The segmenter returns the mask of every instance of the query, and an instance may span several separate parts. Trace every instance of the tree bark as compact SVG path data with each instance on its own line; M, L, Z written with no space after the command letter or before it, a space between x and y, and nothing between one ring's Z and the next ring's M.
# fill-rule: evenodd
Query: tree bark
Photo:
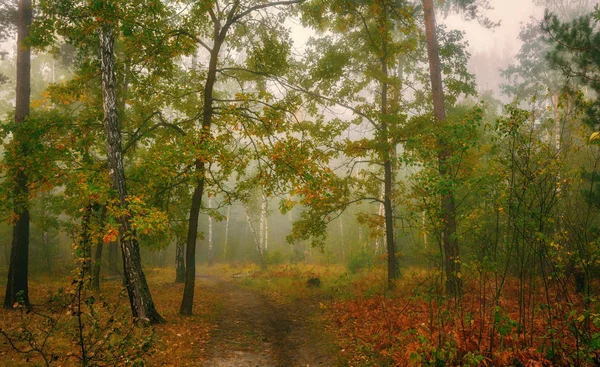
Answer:
M384 196L383 200L385 221L386 248L387 256L388 278L388 288L393 289L395 281L397 277L397 269L395 240L394 236L393 209L391 200L393 183L393 175L391 157L391 153L392 147L389 140L389 128L386 119L388 112L387 100L388 88L388 66L384 56L381 61L384 80L382 84L381 112L383 117L381 124L383 147L384 183Z
M459 255L459 247L456 235L456 211L454 193L454 188L452 184L445 184L441 194L442 241L444 252L444 262L446 274L446 292L456 295L462 291L461 270ZM428 54L435 120L438 126L442 127L446 120L445 102L442 82L440 57L439 56L433 0L423 0L427 49ZM451 151L444 139L440 138L438 142L438 165L441 178L443 182L451 182L452 178L448 161L451 155Z
M119 204L124 210L127 206L127 192L122 153L122 141L118 114L116 92L116 80L114 48L115 40L113 31L108 24L103 24L99 32L104 116L104 125L106 140L107 160L114 193L117 197ZM126 214L122 214L118 219L120 240L125 280L133 316L136 320L140 320L152 324L165 321L156 310L142 269L139 246L131 227L130 217Z
M259 228L259 246L263 254L267 249L267 242L268 238L267 233L268 228L267 219L267 203L266 196L262 192L261 199L260 215Z
M260 232L258 236L257 234L253 224L248 211L247 207L245 207L245 211L247 223L247 227L250 231L255 244L256 251L259 257L259 262L260 260L261 267L264 267L264 253L260 238Z
M199 146L205 145L210 140L213 112L213 95L220 50L231 26L241 18L256 10L272 6L268 4L260 4L240 12L239 1L235 1L229 10L224 25L219 21L214 13L210 14L213 21L213 45L210 51L210 57L204 90L202 122L202 129ZM186 277L183 297L179 313L183 315L192 315L195 279L195 261L197 230L199 214L204 188L206 169L203 157L197 157L195 161L197 180L192 199L188 225L188 230L186 254ZM291 0L288 4L296 3L301 0Z
M26 167L19 167L16 171L14 193L14 212L16 220L13 225L13 233L8 276L4 304L5 308L12 309L14 304L20 299L30 309L28 293L28 272L30 224L28 178L26 172ZM17 45L17 71L15 124L21 125L29 114L31 89L30 84L31 66L31 59L30 48L24 42L28 36L33 17L31 0L19 0L18 6ZM17 131L14 136L17 154L24 158L27 154L26 137Z
M184 291L179 313L182 315L192 315L195 280L195 263L197 232L198 223L204 189L205 177L206 171L204 162L199 156L195 162L197 178L197 183L193 193L188 225L188 231L186 253L186 273ZM210 139L210 131L212 123L213 110L212 106L214 85L216 81L217 66L220 49L230 24L228 22L223 29L219 30L217 25L215 25L214 45L211 52L207 77L204 89L204 105L203 110L201 140L199 145L202 146Z

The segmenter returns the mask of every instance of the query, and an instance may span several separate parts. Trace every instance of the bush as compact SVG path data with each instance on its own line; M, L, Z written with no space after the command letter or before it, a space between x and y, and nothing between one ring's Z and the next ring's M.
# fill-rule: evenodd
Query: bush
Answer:
M120 301L126 300L126 291L120 292L117 303L111 303L102 296L89 290L89 279L78 276L66 290L61 289L56 293L50 295L50 299L43 312L27 309L22 300L14 306L20 311L20 322L9 329L0 329L0 337L6 340L13 350L22 355L24 364L51 366L74 362L82 367L89 366L145 366L145 358L153 354L154 342L154 332L152 328L137 327L131 320L131 315L126 307L120 307Z

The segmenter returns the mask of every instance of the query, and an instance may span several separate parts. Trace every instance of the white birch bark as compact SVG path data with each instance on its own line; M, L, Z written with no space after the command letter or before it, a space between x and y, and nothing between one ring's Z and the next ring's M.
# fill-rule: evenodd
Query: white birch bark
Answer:
M248 226L248 227L250 231L257 251L261 257L262 259L262 250L259 237L257 237L257 235L248 211L247 207L245 207L245 213Z
M266 196L263 191L261 199L260 225L260 245L262 250L265 251L267 250L268 242L268 230L267 207L267 200Z

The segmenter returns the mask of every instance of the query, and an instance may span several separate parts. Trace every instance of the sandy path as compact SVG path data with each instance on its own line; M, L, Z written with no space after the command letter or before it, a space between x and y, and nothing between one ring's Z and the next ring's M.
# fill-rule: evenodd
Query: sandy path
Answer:
M219 305L217 326L208 346L208 360L202 365L208 367L279 367L338 366L331 350L324 342L325 338L319 330L318 326L311 321L318 310L318 303L305 300L285 305L275 304L258 292L240 286L235 279L228 281L209 276L201 276L199 280L213 288L223 298Z

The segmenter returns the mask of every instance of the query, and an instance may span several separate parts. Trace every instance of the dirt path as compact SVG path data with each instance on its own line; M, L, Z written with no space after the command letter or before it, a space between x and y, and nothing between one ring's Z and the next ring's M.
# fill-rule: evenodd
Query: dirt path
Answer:
M318 309L318 303L304 300L287 305L275 304L256 291L244 288L233 279L229 281L210 276L202 275L199 280L211 287L223 298L219 305L217 327L208 346L208 359L202 366L209 367L300 367L315 366L332 367L337 366L336 360L328 348L324 338L312 321Z

